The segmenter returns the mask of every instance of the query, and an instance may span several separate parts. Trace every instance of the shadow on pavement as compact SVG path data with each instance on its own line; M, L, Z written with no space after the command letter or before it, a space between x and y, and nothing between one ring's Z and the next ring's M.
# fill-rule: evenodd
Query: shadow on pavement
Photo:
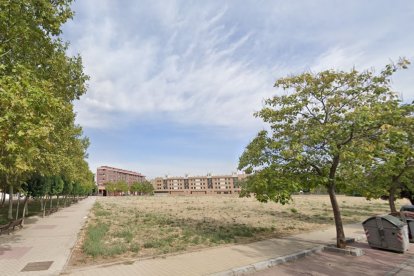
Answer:
M366 255L358 257L329 252L323 252L312 255L299 260L256 273L256 275L266 276L267 275L333 275L337 276L350 275L383 275L407 260L409 258L414 257L414 246L412 243L409 249L404 254L370 248L366 242L356 242L349 245L355 247L362 248Z

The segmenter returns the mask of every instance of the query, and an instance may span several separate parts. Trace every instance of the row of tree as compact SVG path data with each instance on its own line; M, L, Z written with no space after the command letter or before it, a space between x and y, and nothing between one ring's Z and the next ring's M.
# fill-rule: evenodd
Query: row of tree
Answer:
M264 108L255 114L269 124L269 129L261 131L250 143L240 158L239 167L251 175L243 186L242 195L247 196L253 193L260 202L275 201L284 204L290 200L292 194L300 190L318 187L325 187L330 197L337 233L337 247L345 247L345 238L340 210L336 197L336 191L355 193L371 198L378 198L385 195L389 198L390 210L396 212L395 199L399 196L413 197L414 191L414 105L401 102L400 97L391 88L391 77L398 69L406 69L409 64L408 59L400 59L398 63L389 64L379 72L372 70L360 72L354 69L349 72L330 70L317 73L309 72L276 80L275 86L285 91L282 95L278 95L266 100Z
M154 189L153 185L149 182L148 181L142 182L135 182L130 185L129 186L127 182L120 180L122 181L112 182L106 183L105 186L107 192L112 195L128 194L139 195L148 195L153 194Z
M12 197L16 192L27 197L42 197L56 195L83 194L90 191L93 186L93 176L85 160L89 140L83 136L81 127L75 124L75 114L72 104L86 92L88 76L84 74L81 57L77 56L72 57L66 54L68 45L60 39L62 25L74 15L70 7L72 0L33 0L21 1L7 0L0 2L0 164L0 189L10 194L8 218L12 219L13 204Z

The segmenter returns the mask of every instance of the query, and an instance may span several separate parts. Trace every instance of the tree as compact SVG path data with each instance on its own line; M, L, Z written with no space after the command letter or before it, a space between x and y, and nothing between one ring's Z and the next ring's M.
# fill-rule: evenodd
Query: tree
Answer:
M105 188L108 193L108 196L111 192L113 196L114 194L115 196L115 192L117 191L117 186L115 182L107 182L109 183L105 183Z
M59 176L54 176L50 177L51 181L50 190L49 192L50 196L50 207L52 207L52 196L57 196L57 208L59 205L59 195L63 190L64 186L64 182L62 178Z
M350 166L356 169L352 172L359 175L364 171L355 160L360 160L361 163L371 159L382 126L389 124L395 119L392 112L398 104L398 98L390 87L390 77L398 68L406 68L409 62L402 58L397 64L390 64L377 74L371 70L360 72L354 69L349 72L329 70L317 73L307 72L299 75L282 78L276 81L275 86L286 91L285 95L275 96L265 101L265 107L255 115L270 124L270 133L264 130L249 144L239 160L239 169L243 169L248 173L255 173L248 179L243 195L254 193L257 199L266 202L270 200L283 203L289 201L291 193L306 185L307 187L321 185L326 188L330 198L335 221L338 247L342 248L346 246L340 209L336 197L337 185L345 186L344 176L350 173Z
M149 181L146 181L142 182L134 182L130 187L130 191L134 193L138 193L139 195L146 194L152 194L154 190L153 186Z
M143 193L149 195L147 194L152 195L154 191L154 188L150 181L146 181L142 184L143 186Z
M392 125L383 125L382 130L380 146L375 154L373 159L363 168L367 173L366 182L366 186L362 193L369 198L378 198L386 194L388 200L391 212L397 212L395 205L396 198L404 195L411 200L414 189L414 119L413 115L414 109L414 104L405 104L396 108L394 112L396 120L394 120Z
M136 193L141 194L143 190L143 186L141 182L136 182L132 183L130 187L130 191L135 194Z
M125 181L121 180L117 182L116 183L116 191L120 193L127 193L129 191L129 187L127 183Z
M13 1L0 1L0 156L0 178L4 179L4 185L8 187L10 198L8 218L12 219L13 202L12 197L15 190L19 190L21 185L34 173L42 175L53 175L57 172L65 171L68 163L75 168L77 162L85 157L85 139L81 138L81 128L74 124L73 101L86 92L86 82L88 78L83 72L82 61L79 56L71 57L66 56L67 45L60 40L61 26L74 15L70 8L71 0L61 0L57 1L41 0ZM76 169L72 168L72 172L76 173Z
M73 188L73 184L72 181L67 178L63 178L64 185L63 188L62 193L64 196L64 206L66 207L67 196L71 194Z

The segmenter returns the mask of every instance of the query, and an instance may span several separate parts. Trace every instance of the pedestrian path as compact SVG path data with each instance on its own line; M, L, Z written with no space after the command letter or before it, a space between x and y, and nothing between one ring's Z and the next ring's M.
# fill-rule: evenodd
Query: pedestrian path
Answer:
M61 209L57 212L45 218L33 217L26 219L26 224L23 229L10 233L10 235L0 235L0 275L25 275L29 276L34 275L59 275L63 269L77 240L78 234L85 222L90 209L95 201L95 197L89 197L69 207Z
M126 264L120 264L108 266L98 266L73 269L64 273L66 274L79 276L84 275L97 275L101 276L112 275L146 275L163 276L178 275L182 276L189 275L206 275L224 272L236 267L241 267L279 257L288 255L305 250L314 248L317 246L335 243L335 227L324 230L292 236L281 239L271 239L243 245L237 245L201 250L203 251L193 252L170 256L163 258L148 259ZM345 225L345 232L347 237L355 237L360 236L364 233L361 224Z

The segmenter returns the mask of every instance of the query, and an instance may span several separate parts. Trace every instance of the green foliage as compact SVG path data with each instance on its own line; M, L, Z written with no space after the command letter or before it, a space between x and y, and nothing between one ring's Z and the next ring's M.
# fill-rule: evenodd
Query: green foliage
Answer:
M45 178L37 174L33 174L27 181L23 183L22 187L25 192L28 196L35 197L41 197L45 195L47 191L48 187L45 182Z
M61 177L57 176L52 176L54 177L50 177L50 192L49 190L50 195L59 195L63 190L64 186L64 182Z
M320 186L325 186L335 202L335 187L345 188L353 185L355 180L360 180L366 175L365 164L369 163L382 146L381 136L382 130L396 121L401 114L396 111L399 105L397 94L392 91L390 85L390 77L396 70L407 67L409 63L406 59L402 59L396 64L390 64L377 74L373 71L358 72L355 68L349 72L329 70L317 73L307 72L299 75L282 78L276 81L275 86L288 92L266 100L264 109L254 114L270 125L270 131L261 131L248 146L240 158L239 167L249 173L254 173L243 188L242 196L255 193L256 198L262 201L271 200L284 203L295 190ZM333 209L338 232L338 246L345 246L344 237L339 209L333 204Z
M114 195L116 193L126 193L128 192L130 188L126 182L122 180L121 181L113 182L109 182L105 184L105 187L108 192Z
M124 181L121 180L121 181L116 182L116 187L118 192L127 193L129 189L129 188L128 184Z
M71 181L67 179L63 179L64 183L64 188L63 186L62 194L67 195L71 194L73 188L73 184L72 181Z
M84 252L89 255L93 256L104 255L105 253L105 248L103 244L103 240L105 236L109 229L108 225L100 223L101 224L92 225L88 226L88 227L85 240L83 247Z
M70 7L72 0L49 1L45 0L30 0L26 1L0 1L0 165L0 173L1 185L8 186L12 189L19 190L19 186L23 183L22 190L34 196L40 196L46 193L56 195L62 193L84 194L92 190L93 180L85 159L89 141L83 137L81 128L75 124L75 114L73 110L73 102L86 92L88 77L83 73L82 59L78 56L70 57L66 54L67 46L59 37L62 25L74 15ZM73 193L71 185L75 181L80 185Z
M117 187L115 182L107 182L109 183L105 183L105 188L108 193L113 194L117 191Z
M131 192L135 192L141 194L153 194L154 189L151 183L147 181L143 182L135 182L131 185L130 190Z
M392 123L382 126L380 138L380 146L378 146L373 159L365 164L364 168L367 173L366 179L363 183L365 189L360 189L361 193L368 198L378 198L387 194L390 198L390 207L392 212L396 211L395 206L393 202L400 194L404 195L405 193L412 194L414 190L414 117L414 104L407 104L405 105L397 106L393 112L397 115Z
M253 193L258 201L262 202L274 201L279 203L284 204L289 202L292 194L300 189L300 183L295 181L295 177L291 178L279 171L272 166L259 171L247 177L245 181L241 183L241 187L242 187L240 195L242 197L248 197Z

